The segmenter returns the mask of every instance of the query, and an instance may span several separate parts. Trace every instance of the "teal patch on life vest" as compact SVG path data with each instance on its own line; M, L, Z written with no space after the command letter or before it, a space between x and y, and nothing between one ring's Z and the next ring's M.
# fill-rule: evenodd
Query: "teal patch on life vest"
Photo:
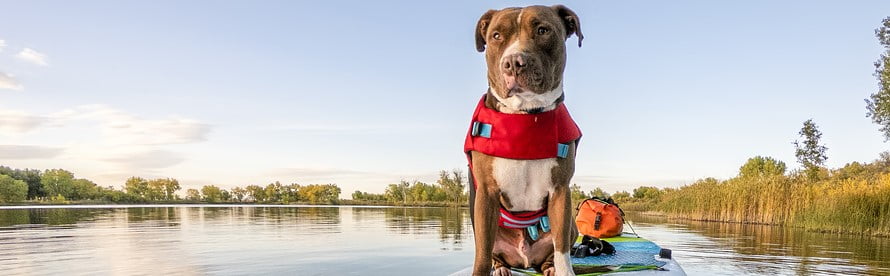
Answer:
M487 124L483 123L476 121L478 122L473 122L471 134L473 136L478 136L486 138L491 138L491 131L492 127L491 124Z
M559 145L558 143L558 149L557 156L560 158L566 158L568 154L569 150L569 145L560 143Z

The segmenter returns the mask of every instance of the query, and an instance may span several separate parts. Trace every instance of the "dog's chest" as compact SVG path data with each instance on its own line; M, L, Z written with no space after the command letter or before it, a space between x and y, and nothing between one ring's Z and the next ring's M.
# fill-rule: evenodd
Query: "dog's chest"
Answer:
M495 157L493 163L493 175L502 195L508 199L510 206L507 206L509 211L534 211L542 208L545 200L552 191L552 174L553 168L557 166L556 158L528 160L521 160L501 158Z

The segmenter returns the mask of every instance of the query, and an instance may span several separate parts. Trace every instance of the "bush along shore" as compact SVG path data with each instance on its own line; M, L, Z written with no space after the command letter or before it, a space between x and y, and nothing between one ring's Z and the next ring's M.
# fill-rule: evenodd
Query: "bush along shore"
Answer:
M798 227L813 231L840 233L851 233L890 237L890 154L884 152L879 160L869 163L850 163L839 169L819 169L815 175L809 175L803 170L785 174L785 164L772 158L758 157L752 158L742 167L739 176L724 180L706 178L679 188L669 188L641 187L634 190L632 195L626 192L613 195L625 210L664 215L671 218L723 222L765 224Z

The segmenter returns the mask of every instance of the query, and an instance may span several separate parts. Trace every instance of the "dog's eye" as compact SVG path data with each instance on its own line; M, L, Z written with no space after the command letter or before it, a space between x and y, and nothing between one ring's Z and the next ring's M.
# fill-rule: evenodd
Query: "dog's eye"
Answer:
M501 34L498 32L494 32L492 36L494 39L499 40L501 39Z
M545 27L539 27L537 30L537 34L541 35L545 34L549 32L549 29Z

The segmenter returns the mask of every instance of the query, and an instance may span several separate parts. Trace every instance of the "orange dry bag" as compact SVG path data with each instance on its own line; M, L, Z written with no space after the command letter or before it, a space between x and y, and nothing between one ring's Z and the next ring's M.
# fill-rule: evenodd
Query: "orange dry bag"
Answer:
M580 234L600 238L607 238L617 236L622 233L624 221L624 213L612 199L610 198L604 200L596 197L584 200L577 208L578 212L575 221Z

